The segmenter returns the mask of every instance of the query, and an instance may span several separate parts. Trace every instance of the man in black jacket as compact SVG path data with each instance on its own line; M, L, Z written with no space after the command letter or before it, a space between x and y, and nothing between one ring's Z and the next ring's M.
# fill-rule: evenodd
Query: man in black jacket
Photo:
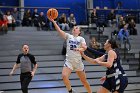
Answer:
M46 17L45 17L43 12L40 12L40 14L38 18L38 24L39 26L43 31L46 27L47 29L47 21Z

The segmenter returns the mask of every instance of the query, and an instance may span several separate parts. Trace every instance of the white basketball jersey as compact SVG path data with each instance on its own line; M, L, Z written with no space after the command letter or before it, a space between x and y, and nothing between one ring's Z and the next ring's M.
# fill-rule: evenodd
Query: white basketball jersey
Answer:
M67 48L66 58L69 59L74 59L72 58L81 59L81 55L79 51L75 51L74 48L80 48L82 43L86 43L84 38L80 36L76 37L73 37L75 36L68 34L70 33L66 33L66 36Z

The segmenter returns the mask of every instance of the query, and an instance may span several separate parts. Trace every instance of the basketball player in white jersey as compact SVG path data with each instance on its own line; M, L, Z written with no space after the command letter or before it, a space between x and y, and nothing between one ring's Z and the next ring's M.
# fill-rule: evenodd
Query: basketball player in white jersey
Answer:
M84 64L83 64L81 55L79 51L76 50L79 49L84 49L79 47L83 46L81 45L86 45L85 39L84 38L80 36L81 32L80 29L81 31L80 27L76 26L74 27L72 31L72 35L61 30L60 28L54 20L50 17L47 18L51 21L52 21L52 24L53 22L55 28L58 32L60 36L66 40L67 45L66 52L67 50L65 62L62 72L62 75L63 81L66 86L66 87L69 92L70 93L75 93L72 88L71 85L69 78L70 75L73 70L77 71L76 72L76 73L80 79L81 81L88 93L92 93L91 87L90 86L86 78L86 75L84 69Z

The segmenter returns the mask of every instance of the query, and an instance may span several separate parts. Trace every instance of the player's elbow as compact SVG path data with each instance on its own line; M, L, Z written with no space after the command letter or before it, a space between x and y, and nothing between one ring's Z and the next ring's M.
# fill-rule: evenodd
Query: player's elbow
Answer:
M87 50L87 45L83 45L81 46L85 52L86 48Z
M112 64L107 64L107 67L110 68L112 67Z

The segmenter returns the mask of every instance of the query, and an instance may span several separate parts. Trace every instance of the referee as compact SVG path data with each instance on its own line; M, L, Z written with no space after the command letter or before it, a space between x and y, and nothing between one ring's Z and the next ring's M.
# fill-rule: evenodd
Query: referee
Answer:
M20 78L21 88L21 89L23 93L28 93L28 86L32 79L35 73L38 66L35 60L35 57L31 54L29 52L29 46L26 44L25 43L22 47L22 49L23 53L19 54L17 58L17 60L14 66L13 67L12 71L10 73L11 76L19 66L21 70Z

